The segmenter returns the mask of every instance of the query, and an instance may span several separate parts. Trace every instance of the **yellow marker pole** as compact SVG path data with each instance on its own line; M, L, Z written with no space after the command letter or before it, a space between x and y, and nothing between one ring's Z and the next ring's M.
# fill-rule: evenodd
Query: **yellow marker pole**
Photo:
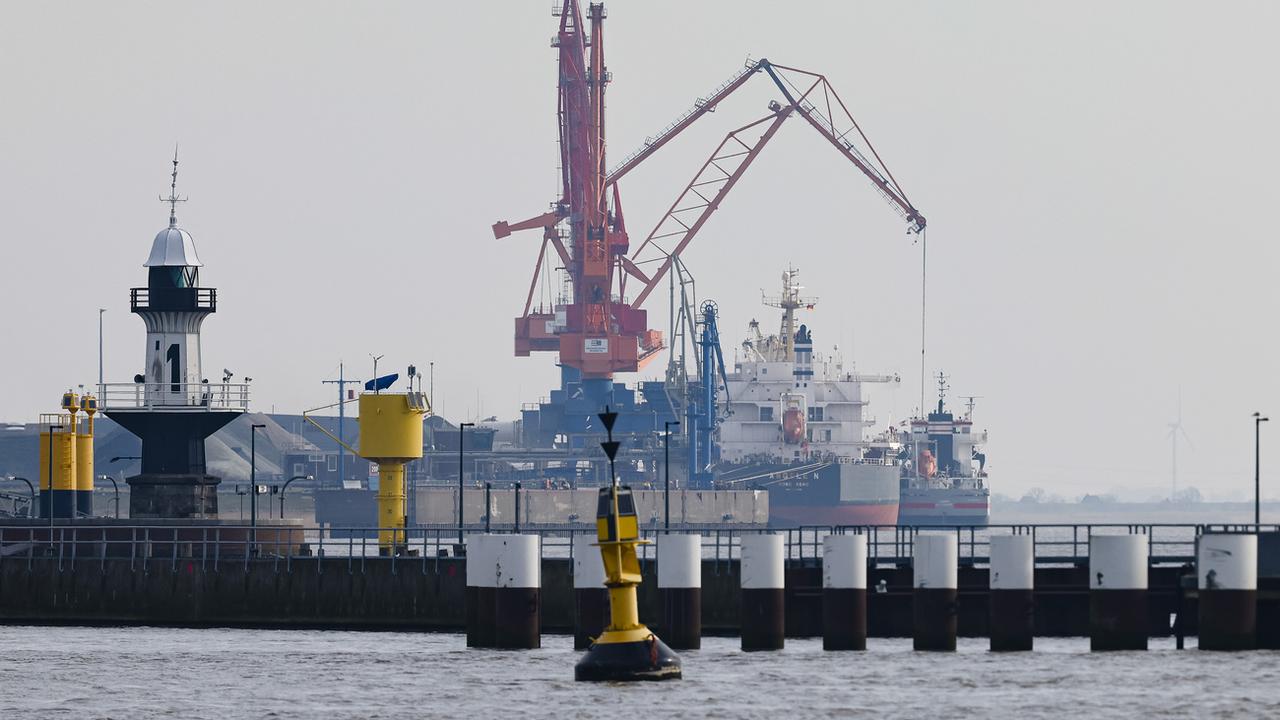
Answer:
M406 498L404 473L405 467L403 462L379 462L379 487L377 497L377 513L379 532L379 546L381 551L393 548L403 547L405 539Z
M79 516L93 516L94 475L94 415L97 411L97 401L93 395L87 393L80 397L80 409L86 413L85 433L76 432L76 440L75 512Z
M405 465L408 461L421 458L423 449L423 417L432 411L428 398L421 392L395 393L366 392L359 395L359 449L352 448L310 417L310 413L349 402L344 401L305 411L303 418L344 448L358 456L379 464L379 476L377 520L380 553L386 555L398 554L407 546L406 514Z

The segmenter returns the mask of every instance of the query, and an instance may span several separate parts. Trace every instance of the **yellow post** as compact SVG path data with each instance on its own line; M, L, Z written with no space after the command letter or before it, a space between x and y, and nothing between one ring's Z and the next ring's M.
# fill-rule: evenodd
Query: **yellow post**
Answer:
M41 414L39 421L41 427L39 449L41 512L44 517L73 517L75 505L74 497L76 478L76 436L74 426L74 416L69 414ZM50 431L50 426L60 426L63 429Z
M611 621L596 643L638 642L653 635L639 620L636 588L642 580L636 547L641 544L649 544L639 538L639 526L632 493L629 488L613 485L600 490L597 520L597 537L604 565L611 610Z
M97 401L93 395L87 393L80 397L80 409L86 413L85 431L76 433L76 464L75 497L76 514L80 516L93 516L94 475L94 415L97 411Z
M404 474L404 462L379 462L379 487L377 496L379 537L380 550L403 547L405 543L406 497Z
M380 552L387 555L399 553L407 544L405 530L406 502L404 466L406 462L423 457L423 417L430 409L422 393L366 393L359 397L360 456L379 464L378 519Z

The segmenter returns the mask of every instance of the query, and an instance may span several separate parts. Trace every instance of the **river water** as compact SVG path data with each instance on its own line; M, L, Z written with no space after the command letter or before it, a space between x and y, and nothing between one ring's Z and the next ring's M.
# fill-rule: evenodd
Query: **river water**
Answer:
M656 684L610 685L575 683L572 678L577 655L568 636L544 636L541 651L469 651L461 634L138 628L0 627L0 718L525 718L606 717L757 718L845 717L909 718L977 716L989 718L1130 717L1276 717L1280 710L1280 653L1215 654L1173 650L1172 641L1153 640L1150 652L1090 654L1087 639L1038 639L1036 652L1004 655L986 652L986 639L962 639L956 654L914 653L907 639L871 640L866 653L824 653L819 639L790 640L782 653L740 653L737 638L706 638L703 650L683 652L685 680Z

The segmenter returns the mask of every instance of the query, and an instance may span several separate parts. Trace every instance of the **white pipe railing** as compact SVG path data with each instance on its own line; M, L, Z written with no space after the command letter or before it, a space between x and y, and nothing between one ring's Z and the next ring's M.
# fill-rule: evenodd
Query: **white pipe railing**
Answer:
M100 410L155 409L201 411L247 411L249 406L249 383L108 383L99 385L98 402Z

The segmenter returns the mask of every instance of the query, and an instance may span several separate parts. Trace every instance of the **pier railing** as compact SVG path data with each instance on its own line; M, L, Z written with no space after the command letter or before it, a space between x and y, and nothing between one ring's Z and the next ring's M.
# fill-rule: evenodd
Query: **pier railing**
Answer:
M278 570L290 571L295 564L323 558L345 559L348 571L362 571L371 561L422 567L422 572L439 571L441 560L462 555L457 526L395 528L397 553L387 554L378 542L378 528L289 525L99 524L79 522L72 524L7 524L0 527L0 564L57 562L59 571L126 558L134 569L145 572L158 560L216 571L265 562L273 563ZM1173 524L1057 524L943 528L884 526L862 527L809 527L778 530L686 526L672 529L671 533L699 533L702 538L702 556L719 573L741 558L741 537L771 531L784 536L788 561L802 565L820 563L825 535L859 533L867 536L868 560L872 566L910 566L915 538L921 533L956 533L961 566L987 565L991 536L1019 534L1031 536L1038 566L1087 565L1091 536L1135 533L1145 535L1151 565L1179 565L1194 562L1196 541L1205 532L1280 532L1280 526ZM573 558L572 536L595 533L588 528L532 527L521 531L540 536L542 558ZM642 561L656 560L656 544L640 547ZM644 538L653 542L661 530L645 529ZM482 527L467 527L465 534L484 532Z
M243 383L107 383L99 385L98 401L100 410L157 410L187 412L220 411L248 411L250 384Z

